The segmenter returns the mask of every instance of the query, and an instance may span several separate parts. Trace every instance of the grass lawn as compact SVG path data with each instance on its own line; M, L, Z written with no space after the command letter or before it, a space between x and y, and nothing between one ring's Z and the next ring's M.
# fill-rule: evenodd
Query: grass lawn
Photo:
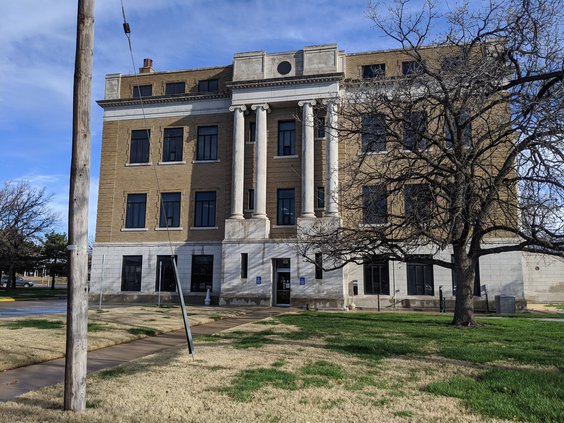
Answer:
M50 314L31 317L4 318L0 320L0 371L62 357L65 351L66 319L66 314ZM179 307L171 307L136 306L106 309L101 311L89 310L88 339L88 349L93 350L165 332L169 332L183 328L182 316ZM191 307L190 323L193 325L212 321L241 312L233 309L221 309L205 307Z
M503 422L511 421L548 422L564 422L564 322L527 319L479 319L477 328L461 329L449 326L450 315L305 312L285 315L264 321L235 328L214 336L196 338L197 359L193 360L182 346L89 376L87 411L77 415L62 412L62 386L58 385L25 395L14 401L0 404L0 421L91 422L115 421L254 422Z

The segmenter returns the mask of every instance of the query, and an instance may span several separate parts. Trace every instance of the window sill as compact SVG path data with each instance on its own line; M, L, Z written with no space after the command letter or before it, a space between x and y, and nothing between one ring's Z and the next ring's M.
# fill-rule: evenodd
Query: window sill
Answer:
M191 227L188 229L193 230L199 231L202 230L215 230L220 229L216 226L212 227Z
M120 228L121 232L144 232L148 231L148 228L144 227L146 228Z
M388 153L387 149L382 151L369 151L363 152L365 151L361 151L357 154L360 156L377 156L389 154Z
M170 228L162 227L157 227L156 226L155 231L181 231L184 229L181 227L168 227Z
M367 223L359 224L359 229L378 228L382 228L387 227L391 224L387 222L385 223Z
M297 155L285 155L281 156L273 156L273 159L276 160L293 159L297 159L300 157Z
M221 161L218 159L214 159L216 160L193 160L192 163L194 164L198 164L203 163L201 164L208 163L218 163Z
M297 227L297 225L272 225L272 228L275 229L284 229L282 228L296 229Z
M325 135L324 137L314 137L314 140L324 140L326 139Z
M244 209L243 212L246 213L253 213L254 211L254 209Z
M186 164L186 161L160 161L159 160L158 165L179 165Z
M148 162L144 163L126 163L125 166L128 167L148 166L150 166L152 165L152 162Z
M246 141L245 144L250 145L254 145L257 143L253 141Z

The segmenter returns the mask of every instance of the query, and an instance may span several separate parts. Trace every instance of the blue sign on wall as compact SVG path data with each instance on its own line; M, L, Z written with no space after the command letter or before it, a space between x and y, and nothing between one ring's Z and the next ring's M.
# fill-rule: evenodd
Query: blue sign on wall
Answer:
M262 279L261 276L257 276L256 279L256 284L259 285L262 283Z
M300 277L299 280L299 284L301 285L305 285L305 277Z

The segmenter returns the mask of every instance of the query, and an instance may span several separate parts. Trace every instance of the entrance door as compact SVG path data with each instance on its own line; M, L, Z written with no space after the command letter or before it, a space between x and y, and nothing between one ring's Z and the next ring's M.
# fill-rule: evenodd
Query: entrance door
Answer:
M284 306L290 305L290 272L282 271L277 271L276 274L276 305L286 305Z

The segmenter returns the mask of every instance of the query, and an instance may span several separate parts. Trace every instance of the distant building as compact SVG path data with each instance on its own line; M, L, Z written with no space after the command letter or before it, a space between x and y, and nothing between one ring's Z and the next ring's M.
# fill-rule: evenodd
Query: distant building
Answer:
M453 282L450 270L435 266L387 261L362 266L350 264L338 270L323 272L320 267L302 260L292 243L301 227L319 219L337 225L341 216L337 203L340 158L346 153L335 131L325 130L324 122L334 123L340 114L334 101L344 91L344 80L396 76L411 72L412 64L397 51L346 54L334 45L320 45L283 53L250 52L234 54L233 65L168 72L155 72L148 58L137 75L108 74L104 99L97 102L104 110L104 118L96 236L92 260L91 295L97 298L101 289L108 300L151 300L158 292L175 293L170 256L175 256L184 292L190 302L202 303L208 287L218 304L279 305L343 308L352 303L364 307L376 307L379 294L382 307L438 307L439 286L443 285L447 300L452 300ZM520 304L529 298L535 301L564 301L564 263L558 259L543 260L518 252L481 258L479 272L481 283L487 285L491 301L499 294L515 296ZM450 258L450 251L444 251L445 260ZM323 259L319 253L315 258L321 264Z

